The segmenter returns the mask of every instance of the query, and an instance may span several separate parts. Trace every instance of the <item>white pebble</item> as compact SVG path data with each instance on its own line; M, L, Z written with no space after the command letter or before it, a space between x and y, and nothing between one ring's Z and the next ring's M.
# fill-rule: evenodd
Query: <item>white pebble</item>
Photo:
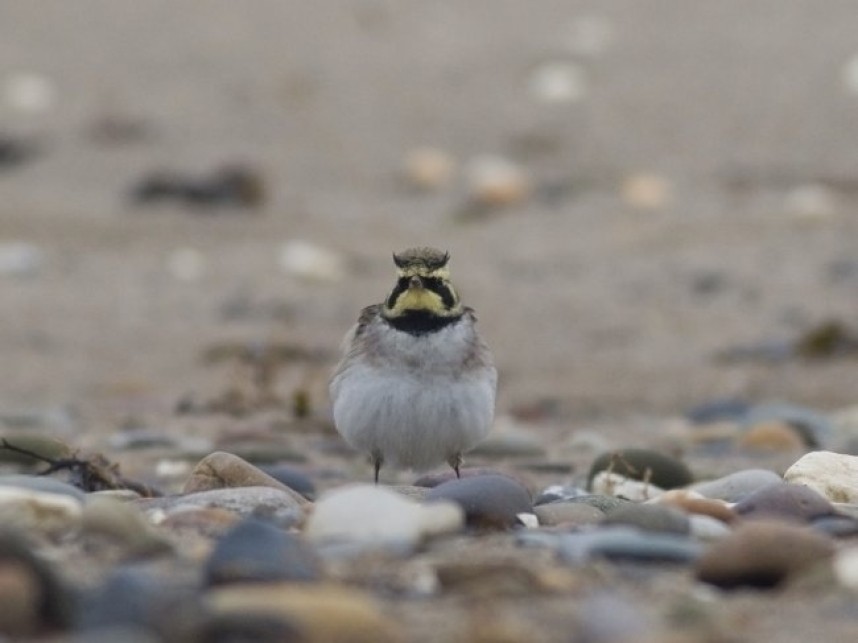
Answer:
M835 555L833 561L833 569L836 578L841 585L852 590L858 590L858 546L852 546L840 550Z
M430 147L422 147L410 151L405 160L405 176L409 183L415 187L424 190L432 190L441 188L450 182L456 165L452 157L442 150Z
M7 77L4 86L4 98L7 105L14 110L27 113L40 113L48 111L56 103L56 88L53 82L49 77L35 72L19 71Z
M627 177L621 186L621 195L624 202L637 209L644 210L658 210L670 205L673 200L673 185L668 179L657 174L643 172Z
M578 102L585 98L588 92L588 84L585 70L579 65L572 62L561 61L547 62L535 69L530 78L530 86L532 95L541 102L546 103L561 104Z
M529 195L531 184L530 180L525 170L515 163L504 157L492 155L483 155L474 158L469 162L466 171L467 182L470 195L476 202L486 205L508 205L522 201Z
M167 265L169 271L173 277L180 281L191 282L199 281L204 276L207 266L206 258L204 254L195 248L185 247L173 251L168 258Z
M0 243L0 276L21 277L28 277L38 273L44 263L44 254L38 246L24 241L9 241Z
M345 272L343 259L337 253L304 240L290 240L282 245L279 252L278 261L281 270L287 274L309 281L338 281L342 279Z
M832 502L845 503L858 503L858 456L842 454L826 451L815 451L805 455L788 468L784 475L784 480L794 484L805 485L822 495Z
M592 481L591 489L594 494L613 496L635 501L642 501L654 498L664 493L663 489L650 483L632 479L613 472L602 471L595 475Z
M823 220L829 218L837 213L838 205L838 199L836 193L825 185L817 184L806 184L794 188L785 195L785 208L787 212L798 220L809 221Z
M180 478L188 475L194 466L190 463L183 460L174 460L162 459L157 462L155 468L155 473L157 477L163 479Z

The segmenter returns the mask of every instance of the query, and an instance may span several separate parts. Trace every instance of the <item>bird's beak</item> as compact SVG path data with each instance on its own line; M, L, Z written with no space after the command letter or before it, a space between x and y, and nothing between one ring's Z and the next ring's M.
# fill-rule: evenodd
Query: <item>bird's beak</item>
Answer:
M418 276L412 276L409 282L409 289L423 289L423 284L422 279Z

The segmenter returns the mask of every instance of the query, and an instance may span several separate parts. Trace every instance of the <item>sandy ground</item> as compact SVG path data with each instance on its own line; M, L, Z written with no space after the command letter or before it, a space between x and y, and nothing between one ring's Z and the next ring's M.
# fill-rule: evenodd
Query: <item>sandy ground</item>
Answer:
M858 53L858 13L853 2L780 0L750 2L489 0L423 2L347 1L174 2L5 0L0 10L0 132L35 145L32 160L0 170L0 242L32 243L42 256L32 275L0 275L0 408L71 408L90 435L104 436L125 422L164 423L183 395L209 396L225 387L225 371L206 367L200 357L215 343L278 341L323 351L323 363L286 374L277 385L286 396L298 381L310 389L318 415L325 415L324 381L342 336L363 306L381 300L392 281L391 251L416 244L450 249L454 278L494 350L501 374L500 412L550 401L558 408L558 429L568 434L596 419L677 414L692 404L725 396L787 400L829 410L856 403L856 360L722 363L714 355L729 347L793 338L824 320L858 321L858 97L848 84L849 61ZM261 209L195 210L173 202L150 208L130 201L129 191L154 170L200 175L235 162L259 169L267 192ZM469 220L468 163L485 154L500 155L524 167L534 187L528 198ZM313 282L282 270L277 261L283 245L296 239L330 250L345 263L342 278ZM428 192L414 191L402 179L404 158L421 145L442 149L458 164L450 183ZM578 97L550 104L533 88L541 68L554 63L575 67ZM50 91L34 109L18 104L22 73L47 80ZM177 257L192 257L190 272L174 266Z

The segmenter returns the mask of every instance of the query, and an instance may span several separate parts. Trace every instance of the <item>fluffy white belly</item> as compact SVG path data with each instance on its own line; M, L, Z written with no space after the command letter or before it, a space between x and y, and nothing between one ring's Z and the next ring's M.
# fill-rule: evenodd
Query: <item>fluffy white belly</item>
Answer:
M487 434L492 424L495 393L495 369L482 369L468 377L455 378L452 374L439 374L418 380L406 374L388 373L366 366L353 366L340 374L332 384L335 391L333 409L335 423L339 431L352 446L367 453L381 453L385 463L418 469L425 469L444 462L452 456L469 450Z

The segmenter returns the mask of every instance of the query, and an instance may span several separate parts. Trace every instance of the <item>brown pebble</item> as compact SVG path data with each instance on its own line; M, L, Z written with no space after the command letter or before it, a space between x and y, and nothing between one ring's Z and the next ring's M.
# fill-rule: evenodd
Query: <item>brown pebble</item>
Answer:
M739 445L744 449L758 451L781 452L802 452L808 450L801 434L793 427L786 423L773 420L769 420L751 426L740 438Z
M696 575L701 580L723 588L732 588L746 586L767 588L776 586L815 564L830 559L835 549L833 540L808 528L777 521L760 521L742 524L733 533L711 546L697 562Z
M725 501L706 498L695 492L687 490L668 490L654 501L659 504L667 504L681 509L687 513L705 515L715 518L729 524L738 518Z
M214 452L202 459L191 472L183 488L183 493L187 494L216 489L227 488L260 486L275 488L287 492L302 504L306 504L307 500L301 495L255 466L235 455L224 452Z

